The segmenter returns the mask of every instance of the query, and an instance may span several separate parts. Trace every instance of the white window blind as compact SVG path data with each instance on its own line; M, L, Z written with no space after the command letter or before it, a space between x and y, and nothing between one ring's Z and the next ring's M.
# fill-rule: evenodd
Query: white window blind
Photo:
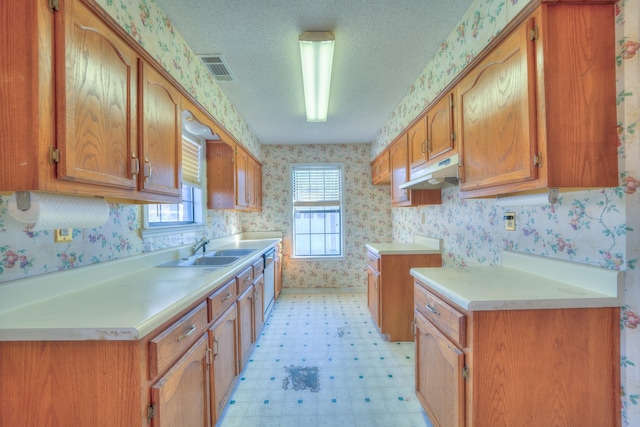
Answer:
M291 168L292 186L293 230L293 239L294 257L338 257L343 255L343 168L341 164L293 164Z
M186 138L182 138L182 182L196 186L200 186L201 184L200 176L201 160L201 145Z

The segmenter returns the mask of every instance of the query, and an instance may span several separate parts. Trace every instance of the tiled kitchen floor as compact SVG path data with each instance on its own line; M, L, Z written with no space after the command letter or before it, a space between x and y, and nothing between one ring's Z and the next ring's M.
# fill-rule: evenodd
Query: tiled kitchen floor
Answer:
M430 425L414 393L414 346L413 342L389 343L380 336L367 309L366 292L347 293L282 293L267 322L218 426L222 427L241 426L289 427L341 426L422 427Z

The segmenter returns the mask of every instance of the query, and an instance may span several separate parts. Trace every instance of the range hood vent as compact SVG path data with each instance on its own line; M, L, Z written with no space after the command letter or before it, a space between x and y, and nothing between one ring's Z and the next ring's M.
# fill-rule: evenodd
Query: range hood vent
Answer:
M402 189L435 189L454 186L458 184L458 167L459 161L458 154L454 154L448 158L425 168L420 171L420 175L398 187Z
M217 81L234 81L236 80L231 71L224 58L220 54L215 55L209 54L211 55L198 55L211 73Z

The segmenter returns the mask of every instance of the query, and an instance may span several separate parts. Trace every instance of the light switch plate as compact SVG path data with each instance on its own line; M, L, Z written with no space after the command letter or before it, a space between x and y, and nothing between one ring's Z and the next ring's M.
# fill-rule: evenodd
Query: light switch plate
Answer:
M54 230L54 240L56 243L65 242L71 242L73 237L72 236L72 229L70 228L64 228L62 229L58 229Z
M515 223L515 212L506 212L504 216L505 226L505 230L510 231L515 231L516 228Z

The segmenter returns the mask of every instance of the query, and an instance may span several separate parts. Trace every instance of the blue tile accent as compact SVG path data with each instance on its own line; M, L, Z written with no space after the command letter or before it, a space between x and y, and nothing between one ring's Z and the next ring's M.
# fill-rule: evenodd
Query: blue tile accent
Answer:
M364 401L368 403L371 402L370 398L366 397L364 400L366 400Z
M265 404L269 404L269 400L264 400L263 404L264 403Z

